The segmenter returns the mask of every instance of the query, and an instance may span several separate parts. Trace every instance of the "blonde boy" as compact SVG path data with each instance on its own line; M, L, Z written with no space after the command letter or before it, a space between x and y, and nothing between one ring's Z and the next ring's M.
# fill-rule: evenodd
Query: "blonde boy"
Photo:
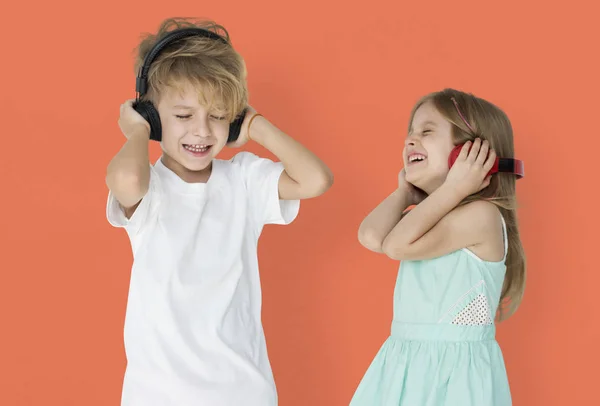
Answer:
M332 173L321 160L301 144L284 133L248 105L245 62L232 46L224 28L212 22L195 23L180 19L168 19L161 25L157 34L148 36L139 46L137 69L154 44L174 29L199 27L221 35L225 42L201 35L183 38L166 47L155 60L148 74L148 91L141 100L153 103L160 117L162 157L153 165L149 164L148 148L151 138L151 125L134 108L134 99L122 104L119 125L127 140L108 166L106 180L108 188L107 217L112 226L124 228L129 236L134 256L125 325L125 346L128 363L123 385L122 406L273 406L277 404L277 394L268 356L261 321L261 294L257 253L257 243L264 224L290 224L298 214L300 200L321 196L333 183ZM240 151L230 160L217 159L217 155L224 146L240 147L251 139L277 156L278 162ZM228 143L230 125L240 113L245 114L237 140Z

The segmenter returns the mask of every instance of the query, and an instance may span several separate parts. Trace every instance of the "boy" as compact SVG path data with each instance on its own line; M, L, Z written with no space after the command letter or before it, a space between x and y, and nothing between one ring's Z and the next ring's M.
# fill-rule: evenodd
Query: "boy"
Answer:
M154 44L173 28L198 27L219 33L228 41L219 41L203 36L186 37L165 48L153 63L148 75L148 93L143 97L156 105L162 128L162 156L153 166L149 164L148 148L152 126L132 107L132 99L121 105L119 125L127 140L108 166L106 180L108 188L107 217L111 225L125 229L130 239L134 257L124 332L125 346L128 362L123 385L122 406L273 406L277 404L277 394L268 358L261 320L261 296L257 256L257 243L264 224L290 224L298 214L300 200L320 196L332 185L333 177L327 166L311 152L281 131L247 105L246 73L243 58L232 48L224 28L211 22L199 23L170 19L162 24L157 34L147 38L139 45L138 68ZM272 152L281 162L274 162L247 152L240 152L229 161L215 158L224 146L240 147L252 139ZM237 141L227 143L230 123L247 107L247 111Z

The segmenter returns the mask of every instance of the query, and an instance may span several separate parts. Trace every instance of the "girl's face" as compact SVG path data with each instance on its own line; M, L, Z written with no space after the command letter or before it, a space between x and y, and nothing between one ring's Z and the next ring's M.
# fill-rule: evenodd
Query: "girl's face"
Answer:
M443 184L449 171L448 162L449 155L455 146L452 135L452 125L438 112L433 103L429 101L420 106L415 113L410 131L406 139L403 154L404 165L407 181L413 185L430 194Z

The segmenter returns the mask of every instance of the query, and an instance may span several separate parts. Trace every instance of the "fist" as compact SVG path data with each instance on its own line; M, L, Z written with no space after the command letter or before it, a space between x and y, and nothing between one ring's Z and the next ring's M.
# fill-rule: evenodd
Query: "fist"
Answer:
M135 100L136 99L129 99L120 106L120 116L118 122L120 128L125 137L128 138L133 134L141 131L150 135L150 125L132 106Z

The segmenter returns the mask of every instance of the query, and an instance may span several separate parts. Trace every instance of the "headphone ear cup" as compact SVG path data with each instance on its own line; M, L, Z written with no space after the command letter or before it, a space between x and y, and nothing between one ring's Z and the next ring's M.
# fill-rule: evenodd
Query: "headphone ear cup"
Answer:
M235 142L239 137L241 130L246 114L246 109L241 113L237 117L230 125L229 130L229 134L227 142L229 143L231 142Z
M158 112L150 101L136 101L133 105L134 110L140 114L149 124L151 129L150 138L152 140L160 142L162 137L162 127L159 114Z

